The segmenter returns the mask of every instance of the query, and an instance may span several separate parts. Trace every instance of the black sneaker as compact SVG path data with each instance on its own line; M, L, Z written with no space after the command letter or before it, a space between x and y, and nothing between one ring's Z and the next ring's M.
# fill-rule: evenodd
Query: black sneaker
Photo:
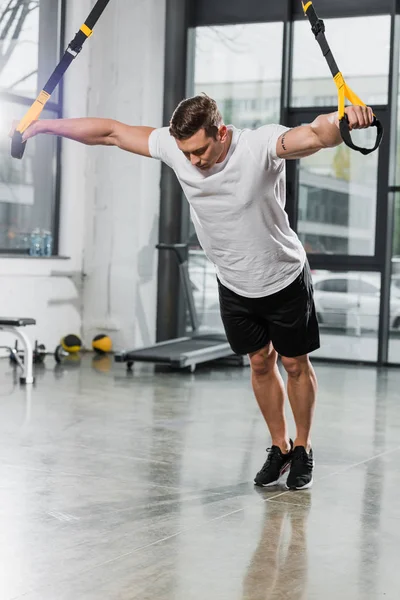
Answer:
M305 448L301 446L295 448L292 452L290 473L287 479L286 485L287 489L298 490L311 488L313 484L313 470L315 463L313 457L313 453L312 448L308 454Z
M285 454L282 453L279 447L275 445L268 449L267 448L268 456L266 462L260 471L256 476L254 481L255 485L263 487L269 487L277 484L282 476L289 470L291 462L292 450ZM290 439L290 446L293 447L293 443Z

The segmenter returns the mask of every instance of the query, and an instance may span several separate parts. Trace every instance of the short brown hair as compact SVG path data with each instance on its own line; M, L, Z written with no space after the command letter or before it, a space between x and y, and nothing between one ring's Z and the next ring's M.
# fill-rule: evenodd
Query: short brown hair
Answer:
M184 140L189 138L201 129L204 129L208 137L216 137L219 128L223 121L222 116L218 108L216 101L205 94L202 94L182 101L175 110L170 123L170 134L175 138L179 140Z

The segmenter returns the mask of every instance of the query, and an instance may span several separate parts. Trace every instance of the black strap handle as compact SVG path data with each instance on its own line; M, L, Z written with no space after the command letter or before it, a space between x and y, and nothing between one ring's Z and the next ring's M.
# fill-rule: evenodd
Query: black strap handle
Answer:
M12 138L11 147L11 154L12 158L18 159L22 159L23 156L25 151L26 146L26 142L23 141L23 137L21 132L15 131Z
M340 132L343 140L346 145L353 150L358 151L365 156L370 154L377 150L380 145L383 138L384 133L384 129L382 124L375 116L372 126L377 127L377 136L376 141L374 147L369 149L360 147L354 144L352 140L349 126L349 122L347 113L344 118L340 120L339 124L340 126Z

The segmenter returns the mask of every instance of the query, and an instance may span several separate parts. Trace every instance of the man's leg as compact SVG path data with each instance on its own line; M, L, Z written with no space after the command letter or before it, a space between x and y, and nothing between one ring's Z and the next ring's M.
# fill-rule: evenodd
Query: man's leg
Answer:
M294 358L288 358L282 357L282 362L288 374L288 394L296 424L297 432L294 448L292 455L290 472L286 484L287 488L297 490L310 488L313 483L314 458L311 443L311 430L313 419L316 399L317 383L315 373L307 355Z
M285 392L284 383L278 369L277 362L277 354L270 343L266 348L250 355L252 385L258 404L269 429L272 440L272 445L279 447L282 453L287 453L290 449L290 445L286 421L284 411L284 404Z
M307 354L296 358L289 358L281 357L282 363L288 375L288 396L292 409L296 425L297 431L294 447L303 446L308 453L311 448L311 430L315 407L317 388L317 379L313 368Z

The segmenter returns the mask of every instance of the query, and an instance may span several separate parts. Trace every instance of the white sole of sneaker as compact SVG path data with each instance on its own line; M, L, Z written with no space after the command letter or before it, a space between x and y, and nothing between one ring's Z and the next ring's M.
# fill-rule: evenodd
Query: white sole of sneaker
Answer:
M290 468L291 464L289 461L282 469L280 472L279 477L276 481L266 484L258 484L254 479L254 484L260 487L265 487L263 488L271 487L275 486L279 484L282 478L287 472Z

